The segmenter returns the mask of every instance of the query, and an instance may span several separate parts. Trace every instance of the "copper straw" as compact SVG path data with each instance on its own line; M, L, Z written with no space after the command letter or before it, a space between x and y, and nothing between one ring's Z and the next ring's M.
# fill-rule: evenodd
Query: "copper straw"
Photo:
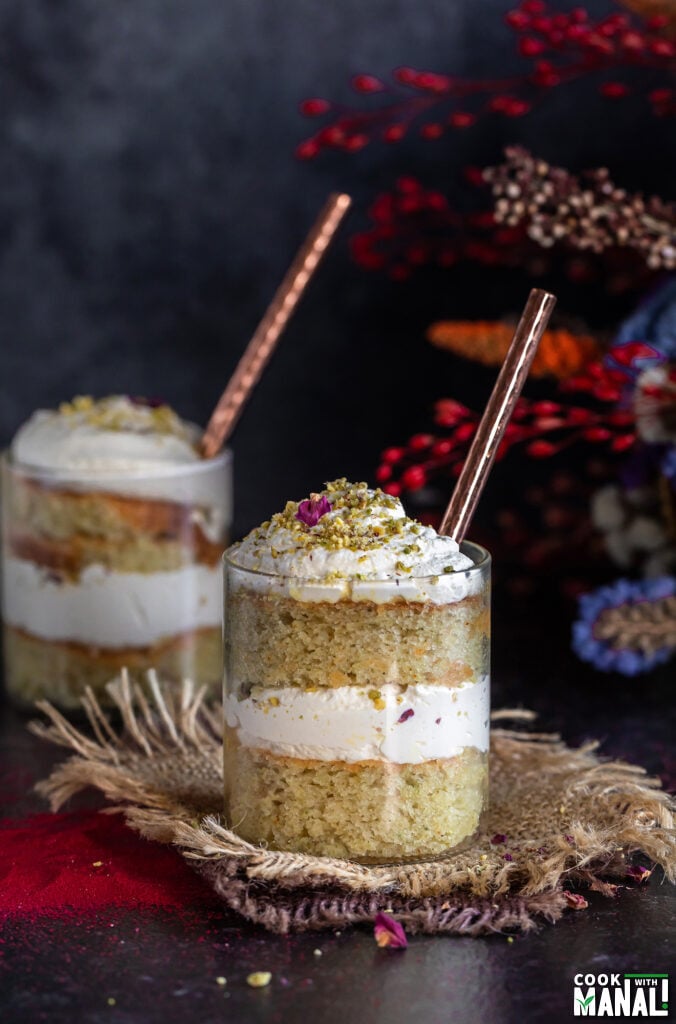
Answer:
M440 533L447 535L459 542L463 540L472 519L505 429L509 421L528 374L531 364L557 299L545 291L532 289L478 428L441 524Z
M351 203L351 197L346 194L333 193L329 197L311 230L284 278L246 349L213 412L201 441L202 455L207 458L215 456L227 441L244 407L268 362L285 327Z

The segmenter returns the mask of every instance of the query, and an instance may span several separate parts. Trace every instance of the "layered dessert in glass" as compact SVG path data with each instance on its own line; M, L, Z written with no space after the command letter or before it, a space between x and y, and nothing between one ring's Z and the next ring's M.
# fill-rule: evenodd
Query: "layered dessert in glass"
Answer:
M153 667L170 680L186 676L217 689L222 676L222 608L221 555L226 546L231 514L230 454L204 459L199 456L199 428L180 419L167 405L119 396L97 400L83 396L54 410L37 411L19 430L2 462L3 545L2 596L6 688L14 700L25 704L43 696L66 708L77 706L86 685L98 691L125 666L136 677Z
M226 552L225 665L225 766L226 810L231 827L247 840L273 848L373 862L432 858L459 847L476 833L488 797L490 556L475 545L463 546L406 516L398 498L340 479L304 501L291 503Z

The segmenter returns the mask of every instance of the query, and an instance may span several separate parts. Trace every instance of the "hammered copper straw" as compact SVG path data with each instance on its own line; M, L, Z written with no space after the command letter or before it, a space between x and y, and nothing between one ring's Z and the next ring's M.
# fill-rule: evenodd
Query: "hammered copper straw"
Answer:
M553 295L538 289L532 289L486 408L478 427L467 457L441 524L440 533L447 535L459 542L464 538L474 513L501 440L525 381L540 340L545 330L556 301Z
M227 440L272 354L279 338L351 203L351 197L346 194L333 193L329 197L299 252L284 278L214 410L201 441L202 455L208 458L217 454Z

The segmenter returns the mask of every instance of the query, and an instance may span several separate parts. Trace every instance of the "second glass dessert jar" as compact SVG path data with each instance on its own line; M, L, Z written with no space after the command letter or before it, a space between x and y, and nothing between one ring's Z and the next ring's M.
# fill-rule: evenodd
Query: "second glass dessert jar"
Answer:
M231 825L244 839L273 848L355 860L365 863L403 862L438 857L466 844L478 830L488 797L490 603L490 555L469 542L460 548L473 564L467 569L404 579L308 578L256 571L238 565L237 545L225 556L225 754L226 810Z

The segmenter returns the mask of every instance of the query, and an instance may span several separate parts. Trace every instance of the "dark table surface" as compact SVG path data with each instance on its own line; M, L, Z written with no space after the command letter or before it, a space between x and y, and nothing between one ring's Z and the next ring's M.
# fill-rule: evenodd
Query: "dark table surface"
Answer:
M0 936L0 1020L4 1022L124 1022L223 1021L343 1024L351 1022L507 1024L512 1021L567 1021L573 1017L573 979L576 973L668 972L674 958L676 891L656 870L646 885L624 888L615 900L590 892L588 911L566 913L560 922L525 936L496 935L484 938L413 937L406 952L377 949L370 929L278 937L249 925L222 909L200 881L189 886L182 911L155 907L82 909L72 913L32 913L12 912L11 870L0 846L0 893L9 907ZM575 661L567 650L565 613L513 609L495 618L493 707L528 706L539 712L542 727L559 731L571 745L597 737L605 754L641 764L673 787L675 780L673 666L639 681L598 674ZM26 732L26 720L5 705L0 711L0 816L13 824L47 810L31 787L61 755ZM265 989L251 989L246 982L248 972L272 971L272 983ZM132 852L143 859L143 841L129 834Z

